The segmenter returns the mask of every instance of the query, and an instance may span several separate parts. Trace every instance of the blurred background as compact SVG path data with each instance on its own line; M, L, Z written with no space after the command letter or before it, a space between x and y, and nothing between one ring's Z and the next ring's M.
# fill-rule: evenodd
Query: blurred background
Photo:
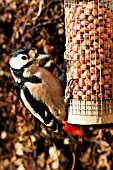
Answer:
M55 67L54 62L57 62L62 69L64 62L65 40L64 5L64 0L19 0L21 1L13 0L0 0L0 170L67 170L71 169L73 163L72 148L74 149L75 155L75 170L113 170L113 126L105 126L101 128L97 126L93 126L83 127L85 135L82 139L78 137L78 144L76 148L69 144L68 140L56 134L51 130L46 128L35 119L23 106L17 97L8 63L8 57L13 50L20 48L29 47L36 47L40 53L52 54L52 59L43 63L40 63L41 66L44 66L53 73L57 77L62 73Z

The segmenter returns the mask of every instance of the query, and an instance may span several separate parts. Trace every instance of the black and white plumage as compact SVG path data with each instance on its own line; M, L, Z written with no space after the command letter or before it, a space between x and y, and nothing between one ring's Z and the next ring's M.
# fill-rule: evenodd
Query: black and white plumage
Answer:
M11 53L11 58L9 62L12 75L14 79L18 95L25 107L37 118L44 124L48 127L57 132L61 134L66 135L70 138L71 138L70 134L69 134L63 130L63 123L66 119L66 111L64 103L62 101L63 90L60 82L54 75L44 68L40 67L37 65L37 61L48 57L48 55L37 55L37 54L36 50L28 49L20 49ZM74 140L73 137L71 140L75 141Z

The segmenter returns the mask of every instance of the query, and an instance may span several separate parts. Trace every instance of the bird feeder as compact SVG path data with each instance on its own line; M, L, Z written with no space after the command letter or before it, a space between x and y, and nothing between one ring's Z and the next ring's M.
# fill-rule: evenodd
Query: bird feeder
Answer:
M70 96L68 112L69 113L68 118L68 122L72 124L88 125L95 124L104 124L113 123L113 0L65 0L64 4L65 6L65 23L66 45L67 72L67 85L71 82L69 90Z

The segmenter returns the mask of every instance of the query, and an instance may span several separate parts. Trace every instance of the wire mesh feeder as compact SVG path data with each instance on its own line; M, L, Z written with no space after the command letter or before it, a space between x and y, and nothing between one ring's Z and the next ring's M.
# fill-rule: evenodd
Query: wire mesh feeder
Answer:
M74 124L80 124L84 125L93 124L102 124L113 123L113 0L81 0L83 1L77 0L65 0L64 5L65 3L65 21L66 43L66 47L67 69L67 85L70 80L74 80L73 81L69 89L69 92L71 96L69 110L68 122Z

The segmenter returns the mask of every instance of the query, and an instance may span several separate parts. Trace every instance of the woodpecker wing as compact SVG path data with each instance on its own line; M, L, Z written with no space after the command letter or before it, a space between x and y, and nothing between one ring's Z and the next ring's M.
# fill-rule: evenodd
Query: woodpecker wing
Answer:
M60 121L57 120L51 113L48 107L41 101L39 101L33 97L28 88L24 85L23 86L20 92L21 99L26 108L37 118L44 124L48 127L54 130L54 131L58 133L60 130L61 132L61 128Z
M30 72L31 76L36 76L38 80L39 78L41 81L41 83L34 84L29 82L27 82L25 83L26 87L27 87L34 98L46 104L52 114L59 120L65 120L66 118L66 112L64 103L62 101L63 90L60 82L54 75L44 68L40 67L39 67L32 65L31 67L30 65L28 72Z
M25 106L29 111L43 123L47 126L51 128L55 131L58 131L58 127L57 129L59 122L60 122L66 118L65 106L62 101L62 97L63 91L60 83L58 79L54 76L49 71L44 68L40 67L38 67L36 63L32 64L33 63L28 63L26 67L26 65L20 69L19 70L17 69L11 68L11 71L14 78L17 91L18 95Z

